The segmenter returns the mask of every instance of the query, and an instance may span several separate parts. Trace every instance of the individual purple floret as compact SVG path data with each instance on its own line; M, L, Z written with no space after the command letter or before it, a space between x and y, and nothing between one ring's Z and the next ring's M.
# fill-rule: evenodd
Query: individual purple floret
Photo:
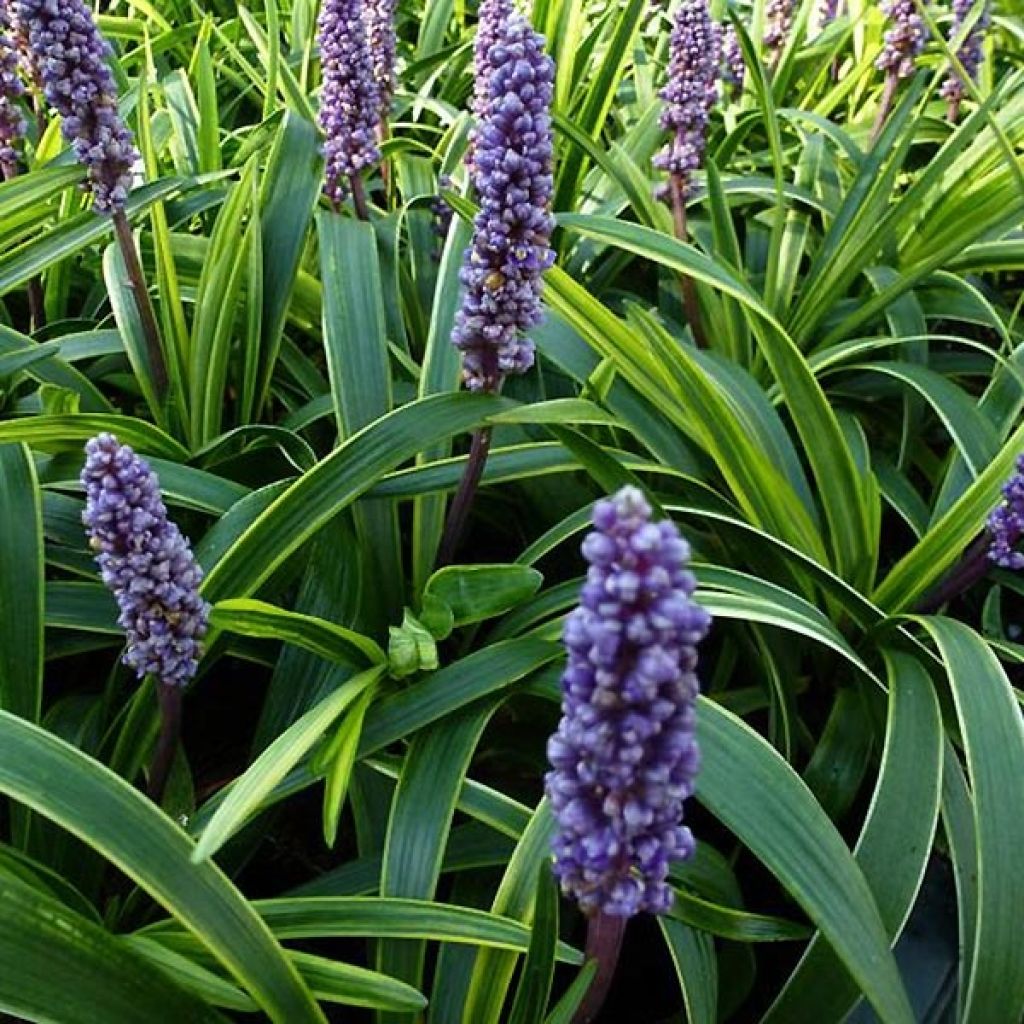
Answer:
M717 25L711 20L706 0L684 0L678 10L670 39L669 62L666 86L659 92L664 104L659 124L672 133L668 143L654 158L654 166L672 176L678 176L683 197L687 194L693 172L700 167L706 144L706 137L711 109L717 97L717 82L721 60L721 40Z
M983 58L983 45L985 32L991 21L990 4L985 0L981 12L957 51L957 56L967 76L973 80L976 76ZM972 11L975 5L971 0L953 0L952 5L953 18L949 38L951 43L955 40ZM957 71L952 70L942 85L941 94L948 102L958 104L964 99L966 91L964 82Z
M107 63L111 50L94 23L90 9L82 0L17 0L16 13L29 45L29 58L40 81L47 103L61 116L63 134L88 172L87 187L94 197L94 210L109 215L123 208L131 185L133 164L138 159L132 136L118 114L116 85Z
M504 375L525 372L534 363L534 344L521 334L541 321L542 274L552 263L555 255L548 244L554 221L549 210L552 192L552 140L550 111L554 67L544 50L544 40L521 14L512 14L489 51L485 72L488 82L487 102L474 135L473 186L481 207L475 218L472 244L465 252L459 281L466 287L451 339L462 352L464 382L471 391L496 391Z
M379 120L384 121L390 112L395 86L396 39L395 24L395 0L366 0L363 12L374 77L378 91L380 106Z
M876 67L899 80L913 75L917 57L924 48L926 38L924 24L917 12L914 0L882 0L882 8L892 25L885 33L882 51L876 60Z
M819 31L822 31L837 18L840 12L840 0L820 0L817 13L817 18Z
M730 23L724 27L721 38L722 60L722 77L723 85L728 87L730 92L735 96L742 91L745 74L745 64L738 34L734 25Z
M483 117L489 98L488 85L492 67L489 61L489 51L506 27L516 10L515 0L481 0L478 9L478 19L473 49L473 64L474 84L473 95L470 102L471 111L478 120Z
M127 647L122 659L141 678L149 674L165 685L185 686L195 675L200 654L200 642L206 630L209 608L198 593L203 574L185 537L167 515L157 477L144 459L106 432L90 440L86 446L87 458L80 477L88 499L83 517L104 583L112 591L120 610L118 621L127 634Z
M1015 570L1024 569L1024 553L1015 550L1024 533L1024 453L1018 457L1016 473L1001 488L1005 500L990 513L987 526L989 535L988 559L1000 567Z
M333 204L339 205L348 193L351 179L376 163L380 157L375 134L381 110L381 99L373 68L361 0L324 0L318 21L318 36L322 67L323 84L319 114L319 124L325 136L324 153L326 161L324 193Z
M794 10L794 0L767 0L764 11L765 25L763 39L765 48L772 52L771 63L776 63L787 43L792 25Z
M689 829L682 825L684 800L692 794L700 757L695 736L697 645L711 626L709 613L691 600L696 581L686 567L690 549L670 520L651 523L651 508L638 489L626 486L611 498L596 503L592 531L581 546L589 568L578 606L566 620L563 639L569 655L563 685L562 719L547 748L552 769L545 777L546 788L558 825L553 844L556 876L585 912L627 917L642 911L665 912L671 904L672 892L666 881L670 861L691 857L696 845Z
M6 178L16 173L18 156L15 146L25 133L26 124L19 103L26 90L18 72L19 60L13 36L8 0L0 0L0 175Z

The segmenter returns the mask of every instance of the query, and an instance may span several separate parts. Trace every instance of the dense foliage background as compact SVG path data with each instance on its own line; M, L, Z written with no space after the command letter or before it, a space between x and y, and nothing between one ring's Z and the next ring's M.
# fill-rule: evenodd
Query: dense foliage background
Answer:
M370 179L371 222L331 212L322 199L314 1L119 0L99 5L126 116L144 158L129 204L169 357L170 399L160 402L110 220L90 211L55 118L31 124L23 172L0 186L0 784L6 795L0 861L0 1006L26 1019L88 1022L225 1020L259 1012L277 1021L568 1022L586 984L580 914L556 895L548 866L552 821L541 799L545 741L558 719L561 620L579 593L578 540L596 496L638 481L693 542L701 600L716 619L701 653L703 768L691 819L698 857L674 871L678 899L669 917L632 922L606 1020L839 1022L864 994L880 1019L1015 1024L1024 1010L1022 778L1020 578L997 570L935 614L914 613L980 532L1024 444L1024 32L1019 5L997 2L976 91L953 126L937 89L948 68L948 7L925 8L934 35L874 145L868 142L884 83L875 67L885 16L861 0L822 32L805 0L775 71L762 62L763 3L715 11L742 26L746 85L714 112L705 171L688 207L692 244L673 238L670 210L653 199L659 104L672 6L641 0L535 0L531 14L555 61L557 263L547 274L537 368L495 396L460 392L458 354L449 343L472 207L464 192L474 6L455 0L403 0L398 11L401 69L383 174ZM80 520L82 443L104 429L148 456L203 566L214 622L199 677L185 698L184 739L161 810L138 791L157 729L154 693L122 667L113 600L98 580ZM493 423L494 447L456 566L433 571L446 505L464 467L467 432ZM693 346L677 294L680 273L695 279L710 346ZM443 174L458 215L439 241L432 211ZM41 287L46 325L32 330L29 282ZM918 926L899 946L903 978L890 951L913 913Z

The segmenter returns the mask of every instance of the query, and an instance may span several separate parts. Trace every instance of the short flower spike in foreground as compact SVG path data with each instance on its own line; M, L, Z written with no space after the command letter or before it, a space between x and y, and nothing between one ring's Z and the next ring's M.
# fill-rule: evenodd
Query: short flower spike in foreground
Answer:
M690 550L671 520L651 522L651 508L638 488L627 487L595 506L592 531L581 547L589 567L578 608L567 619L563 635L569 658L563 678L562 719L547 748L551 766L545 784L558 824L554 845L556 876L585 912L625 918L642 911L663 912L671 906L672 892L666 880L670 861L691 857L695 846L690 830L682 824L684 800L692 794L699 763L695 731L697 645L710 628L710 614L691 600L696 581L686 567Z
M968 78L975 79L983 59L983 46L985 33L991 21L990 4L985 0L976 20L957 51L957 56ZM948 104L949 119L954 122L958 119L960 105L966 94L965 81L954 68L943 83L941 94ZM953 16L949 39L951 43L957 38L975 7L973 0L953 0L952 6Z
M883 0L882 7L889 19L890 26L885 33L883 49L875 63L878 68L896 79L903 79L911 76L915 70L916 60L924 47L926 39L924 25L913 0Z
M83 519L105 584L112 592L120 609L119 623L125 631L128 645L122 660L141 678L150 674L160 683L183 687L194 677L198 665L200 642L206 630L209 608L198 592L203 575L186 538L167 515L158 480L148 463L111 434L100 434L86 445L87 459L81 475L87 498Z
M30 59L42 85L46 101L62 117L62 131L80 161L88 170L87 186L94 197L94 208L98 213L109 214L123 209L131 186L132 168L138 156L130 133L118 113L116 84L106 61L112 51L95 24L90 8L81 0L17 0L16 13L29 42Z

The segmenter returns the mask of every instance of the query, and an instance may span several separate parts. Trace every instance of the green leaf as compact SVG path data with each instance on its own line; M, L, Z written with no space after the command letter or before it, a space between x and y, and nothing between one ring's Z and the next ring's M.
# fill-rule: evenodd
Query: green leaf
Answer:
M189 454L179 443L159 429L144 421L127 416L83 413L75 415L34 416L0 422L0 443L20 441L34 447L81 451L83 443L97 434L106 431L114 433L122 443L130 444L142 453L149 453L184 462Z
M469 566L447 566L434 573L424 587L424 601L430 598L442 601L451 609L454 626L461 626L486 620L508 611L535 594L543 582L543 576L536 570L526 566L511 564L480 564Z
M559 920L558 909L558 892L550 864L545 862L540 866L538 873L533 926L530 944L519 985L509 1018L509 1024L542 1024L552 985Z
M507 402L493 396L459 394L434 396L408 404L359 431L282 493L238 538L209 573L202 589L208 601L231 596L249 596L300 546L383 475L438 439L478 426L485 417L507 407Z
M347 664L368 662L372 664L383 664L387 659L382 649L370 638L341 626L317 617L286 610L256 599L241 598L224 600L215 605L211 611L210 621L216 628L247 636L283 640L331 660Z
M1018 910L1024 903L1024 876L1019 869L1019 852L1024 846L1024 817L1006 813L1007 794L1017 792L1024 774L1024 723L1011 685L1000 663L982 638L963 623L941 617L922 617L919 621L931 635L943 660L955 704L974 801L974 825L977 862L977 915L967 959L961 1018L967 1024L1024 1018L1024 962L1020 955Z
M323 334L339 436L346 438L391 411L392 401L384 306L377 245L373 225L321 210L316 219L320 251L321 280L323 284ZM401 605L402 560L396 505L389 500L364 500L355 504L354 521L367 562L367 575L377 583L369 592L370 603L380 609L380 619L393 619Z
M44 578L43 531L40 492L32 459L25 445L1 444L0 449L0 707L30 721L39 721L42 699L44 640L43 582Z
M937 817L942 760L942 732L938 704L930 677L918 660L904 653L885 651L890 686L886 741L878 781L854 854L876 898L887 934L894 942L902 930L918 892L931 851ZM817 1024L844 1019L859 997L858 987L821 935L814 938L764 1019L766 1024Z
M822 932L885 1024L911 1024L914 1020L873 895L846 845L807 787L766 741L739 719L707 699L701 698L698 714L698 735L704 760L697 787L698 798L763 862Z
M241 777L232 784L228 793L204 829L192 854L193 863L199 864L211 857L257 810L264 799L313 746L336 719L368 688L375 684L383 672L383 666L378 666L361 673L344 684L310 710L271 743Z
M167 972L156 970L127 943L38 890L0 874L0 897L4 910L0 918L0 954L5 968L0 973L0 1008L30 1020L58 1021L62 1024L147 1024L160 1019L193 1023L225 1021L221 1015L171 980Z
M0 790L78 836L113 863L186 926L207 947L278 1024L324 1021L311 995L264 924L230 881L212 863L191 864L192 843L170 819L125 781L69 744L33 725L0 710ZM61 779L59 787L45 780Z
M689 1024L718 1024L718 993L719 979L713 939L709 934L690 927L670 917L660 916L658 923L666 942L682 992Z
M384 849L380 886L380 896L434 900L443 857L463 780L481 735L497 705L492 701L482 703L445 719L415 736L406 756L392 803ZM382 941L378 948L377 967L386 974L398 977L416 986L421 985L426 950L422 942Z

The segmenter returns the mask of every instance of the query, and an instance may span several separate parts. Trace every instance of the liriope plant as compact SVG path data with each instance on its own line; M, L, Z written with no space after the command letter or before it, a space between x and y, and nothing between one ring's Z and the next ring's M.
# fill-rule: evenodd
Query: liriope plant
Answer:
M706 85L700 99L704 157L686 164L685 233L656 195L655 155L691 125L662 117L685 47L672 47L671 27L693 4L192 4L74 8L101 64L98 111L119 140L130 130L141 158L122 169L124 220L136 231L141 273L134 273L108 216L96 212L96 155L67 149L95 124L48 95L26 63L30 15L52 17L53 5L19 3L2 40L3 125L18 123L17 174L0 186L0 1009L27 1020L842 1020L864 999L884 1022L948 1012L965 1022L1017 1020L1024 1004L1024 971L1016 941L1021 762L1017 481L1012 480L1023 447L1019 272L1024 261L1020 41L1004 7L899 9L922 30L907 76L886 76L894 27L876 4L709 5L707 39L723 37L730 89ZM629 694L621 664L591 692L582 604L598 617L600 640L624 614L595 585L632 596L629 567L600 539L583 540L595 515L598 527L641 548L654 534L633 524L624 533L601 500L648 515L671 554L648 565L645 587L677 568L679 528L692 546L689 576L677 578L686 665L706 619L698 679L670 693L671 710L646 697L644 719L675 723L673 786L603 812L638 848L601 879L602 907L642 911L621 931L594 917L593 872L611 848L590 840L595 794L581 786L580 722L621 731L599 753L630 747L617 716ZM138 631L126 635L80 520L125 483L97 466L80 482L87 441L109 433L147 460L167 511L132 539L147 572L116 575L120 596L160 593L162 541L189 580L187 615L165 596L146 600L170 634L209 606L209 625L196 664L187 653L181 742L159 729L164 662L138 659ZM487 102L528 105L514 59L485 84L488 8L511 19L550 81L551 158L504 106L497 126ZM530 313L501 335L513 357L502 387L463 388L463 352L478 353L509 252L527 268ZM905 964L915 962L914 932L933 927L933 884L957 905L958 936L945 947L957 991L945 1007L921 1007ZM453 498L472 464L472 436L491 438L459 540L437 557ZM528 219L539 230L523 257L499 234L520 215L516 159L536 158ZM164 388L144 320L151 299L168 385ZM638 840L649 813L667 811L659 844ZM453 210L439 252L431 207ZM679 296L679 280L693 284L696 313Z

